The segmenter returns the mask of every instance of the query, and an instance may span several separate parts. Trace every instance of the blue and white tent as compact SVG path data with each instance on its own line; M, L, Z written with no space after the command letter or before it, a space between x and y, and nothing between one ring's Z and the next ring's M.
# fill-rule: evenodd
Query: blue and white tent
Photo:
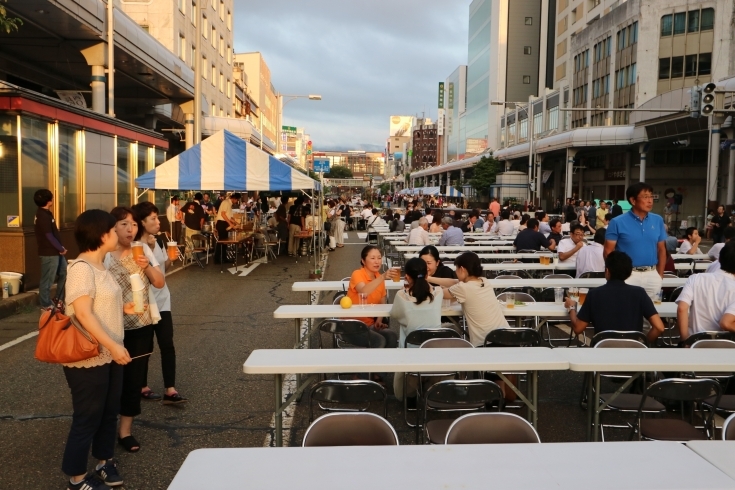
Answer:
M459 191L455 188L451 186L446 186L446 192L444 195L447 197L452 197L463 198L464 194Z
M172 190L211 190L262 191L319 190L320 183L226 130L222 130L198 144L165 162L155 169L137 178L135 182L137 188L143 189Z

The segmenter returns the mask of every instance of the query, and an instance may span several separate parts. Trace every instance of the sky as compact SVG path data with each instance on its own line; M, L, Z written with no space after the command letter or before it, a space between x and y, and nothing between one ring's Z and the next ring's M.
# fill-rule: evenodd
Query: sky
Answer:
M235 0L235 52L261 51L271 71L273 86L283 94L320 94L323 100L295 99L284 107L283 125L304 127L311 136L315 150L355 150L382 151L388 136L390 115L422 115L436 120L438 83L445 80L458 66L467 62L467 35L470 0Z

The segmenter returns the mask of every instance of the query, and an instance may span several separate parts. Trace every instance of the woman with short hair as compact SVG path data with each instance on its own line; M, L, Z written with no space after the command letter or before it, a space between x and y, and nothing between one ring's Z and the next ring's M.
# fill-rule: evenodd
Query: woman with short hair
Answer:
M438 249L432 245L428 245L421 249L419 253L419 258L423 260L427 266L427 280L430 284L444 287L448 287L452 286L458 282L456 274L453 270L442 263Z

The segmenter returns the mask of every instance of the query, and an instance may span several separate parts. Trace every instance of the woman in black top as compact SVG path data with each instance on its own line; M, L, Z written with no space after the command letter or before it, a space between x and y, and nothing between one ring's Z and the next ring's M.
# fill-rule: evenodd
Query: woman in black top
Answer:
M723 234L725 229L730 223L729 218L725 214L725 207L721 205L717 207L717 211L711 222L713 227L712 231L713 243L717 244L723 242Z
M438 249L434 246L429 245L423 248L419 253L419 257L426 262L428 273L427 281L431 284L438 285L444 287L450 287L458 283L457 277L454 270L441 263Z

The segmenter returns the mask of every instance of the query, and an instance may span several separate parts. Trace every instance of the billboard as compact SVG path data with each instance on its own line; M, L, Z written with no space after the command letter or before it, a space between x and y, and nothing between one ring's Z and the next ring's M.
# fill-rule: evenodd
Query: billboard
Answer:
M390 136L393 137L410 136L412 128L412 116L391 116L390 121Z

